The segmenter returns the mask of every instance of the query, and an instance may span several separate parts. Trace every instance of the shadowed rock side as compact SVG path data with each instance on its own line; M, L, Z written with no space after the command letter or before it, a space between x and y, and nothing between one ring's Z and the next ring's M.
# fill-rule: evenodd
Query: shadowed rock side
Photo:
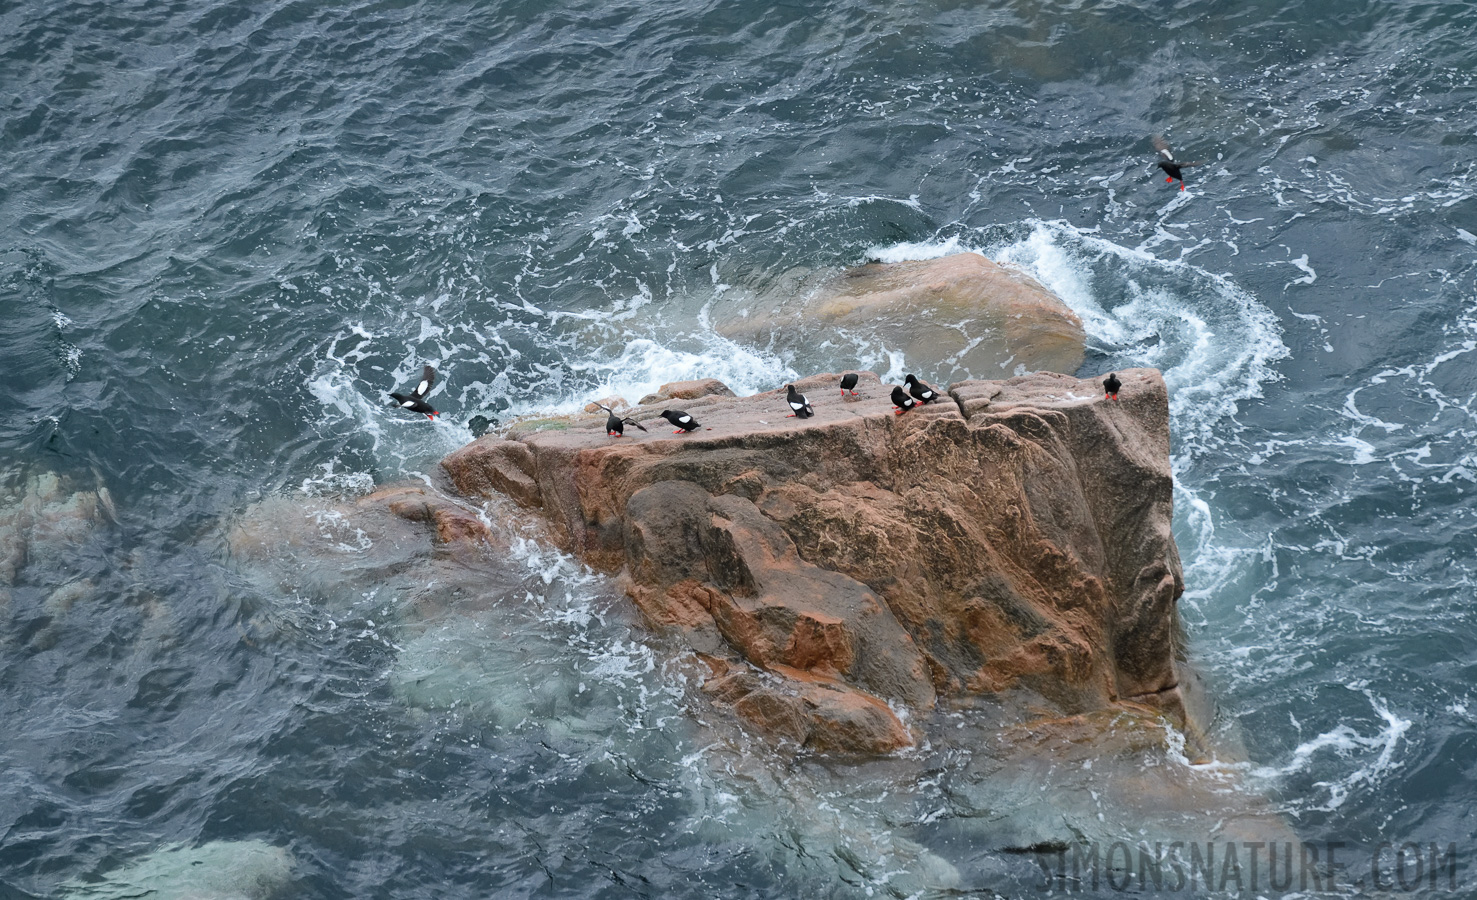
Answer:
M560 540L595 568L623 572L628 591L651 624L681 632L695 649L713 658L709 694L764 730L819 749L883 753L911 742L898 710L926 711L939 699L1008 693L1071 715L1126 702L1148 705L1186 724L1177 665L1176 599L1183 590L1180 561L1171 535L1172 493L1166 389L1156 370L1129 370L1117 402L1104 401L1098 382L1044 373L998 382L955 383L943 401L897 416L877 376L864 372L857 398L833 399L837 375L816 376L795 383L814 403L813 419L788 419L783 390L742 398L711 394L682 403L706 427L677 436L658 418L649 433L609 439L595 416L556 431L521 431L515 441L487 436L445 458L442 466L458 490L473 497L502 493L545 512ZM632 409L637 421L655 419L660 405Z

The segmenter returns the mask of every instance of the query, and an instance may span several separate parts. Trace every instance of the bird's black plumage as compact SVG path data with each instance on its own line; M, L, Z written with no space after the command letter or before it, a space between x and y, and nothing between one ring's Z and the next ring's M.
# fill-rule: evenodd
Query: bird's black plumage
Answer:
M791 416L803 419L813 416L814 412L806 397L798 392L792 383L787 388L787 403L792 411Z
M423 400L434 384L436 376L436 369L430 365L424 365L422 378L409 395L391 392L389 396L402 408L424 414L433 419L439 413Z
M895 414L900 415L905 412L912 410L918 403L902 386L894 386L891 393L891 398L892 402L896 408Z
M938 399L939 395L932 387L919 380L913 375L909 374L905 378L910 395L922 403L931 403Z
M1174 157L1172 149L1166 140L1160 135L1154 135L1152 141L1158 155L1157 165L1167 176L1166 181L1171 182L1176 180L1180 181L1180 190L1184 190L1184 185L1182 169L1202 165L1204 161L1188 162L1177 161Z
M699 423L685 411L677 410L662 410L659 415L664 418L678 429L675 433L687 433L695 430L700 427Z
M610 408L600 404L595 404L601 409L607 411L608 415L606 426L608 436L623 436L625 423L633 425L639 430L645 432L645 428L633 419L619 416Z
M848 392L854 396L856 395L855 388L858 382L859 377L857 373L848 373L842 376L840 383L840 388L844 396Z
M1109 373L1107 377L1103 382L1105 394L1105 399L1110 399L1117 400L1118 393L1122 386L1122 382L1117 378L1116 373Z

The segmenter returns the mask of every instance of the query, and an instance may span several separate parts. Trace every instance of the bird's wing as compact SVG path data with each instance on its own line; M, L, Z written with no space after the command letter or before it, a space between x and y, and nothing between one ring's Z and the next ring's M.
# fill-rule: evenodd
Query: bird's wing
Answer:
M430 365L424 365L422 378L412 393L413 397L419 398L424 398L434 384L436 376L436 371L434 367Z
M634 420L628 417L621 419L621 421L634 426L644 432L648 431L643 426Z
M1171 147L1162 135L1155 134L1152 138L1153 145L1158 152L1166 159L1170 161L1174 160Z

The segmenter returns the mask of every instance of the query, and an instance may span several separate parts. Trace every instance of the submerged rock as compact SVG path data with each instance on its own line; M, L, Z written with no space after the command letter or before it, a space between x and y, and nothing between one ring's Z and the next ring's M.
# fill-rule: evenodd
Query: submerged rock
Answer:
M406 606L422 607L417 618L449 603L451 597L494 583L507 566L493 564L507 553L506 538L494 533L476 513L422 485L389 486L355 499L277 496L253 504L225 530L225 549L237 568L272 591L313 597L344 609L355 604L365 593L384 588L400 597Z
M79 572L79 564L85 557L85 548L117 517L107 487L88 488L75 483L76 479L45 472L24 477L12 472L0 477L0 612L11 606L13 590L24 585L43 590L46 597L34 611L28 643L35 650L49 649L57 643L74 606L92 599L97 586L95 579Z
M0 478L0 590L16 584L28 564L54 564L75 553L100 525L116 518L109 492L101 486L94 490L73 488L67 480L53 473L47 473L16 479L8 485Z
M858 398L817 402L813 419L789 420L782 390L740 399L710 394L686 405L706 427L685 436L660 427L615 441L594 418L508 440L487 436L448 456L442 466L459 491L474 497L502 493L545 513L562 543L596 568L621 573L628 591L650 623L682 635L692 648L715 659L709 694L764 731L824 751L887 753L912 739L903 720L944 698L1011 694L1071 715L1133 702L1187 723L1180 683L1176 600L1183 589L1180 562L1170 531L1172 509L1167 393L1154 370L1129 370L1118 402L1105 402L1095 381L1045 373L1004 381L955 383L946 400L897 417L875 375L864 373ZM795 383L815 401L834 389L836 376L824 374ZM636 419L656 419L654 406L634 409Z
M111 871L95 882L69 884L63 897L79 900L117 900L146 897L156 900L266 900L279 895L292 879L293 860L287 850L256 840L242 841L214 841L194 848L178 846L163 848L128 865Z
M1067 305L1029 275L971 252L927 260L868 264L848 270L813 289L770 306L760 301L747 316L719 323L719 330L729 337L754 342L783 341L788 334L813 346L844 335L852 340L900 347L910 367L941 373L968 373L976 377L1006 377L1032 371L1075 372L1083 363L1085 335L1081 320Z

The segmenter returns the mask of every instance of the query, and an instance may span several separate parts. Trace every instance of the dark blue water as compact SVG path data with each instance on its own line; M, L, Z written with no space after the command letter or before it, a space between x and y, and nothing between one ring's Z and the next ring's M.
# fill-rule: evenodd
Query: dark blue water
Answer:
M479 593L441 570L350 571L332 560L244 557L231 535L311 501L350 559L361 537L332 518L333 503L423 472L466 439L467 419L575 409L595 395L638 396L665 381L716 374L743 392L840 365L918 371L880 335L732 343L723 323L849 264L974 249L1028 268L1078 310L1090 332L1086 370L1158 365L1171 385L1180 540L1193 656L1219 700L1218 730L1246 742L1246 760L1225 764L1307 841L1452 843L1477 854L1470 808L1477 799L1477 614L1474 610L1477 342L1477 8L1466 2L685 3L188 3L0 4L0 346L7 364L0 419L0 897L61 896L108 877L176 897L185 870L207 896L390 897L688 897L1033 895L1035 866L990 846L943 841L938 822L966 818L948 784L969 766L956 750L850 768L793 760L697 720L687 662L640 631L615 586L551 552L517 521L494 521L509 549ZM440 424L398 415L384 403L429 361L441 369ZM1196 161L1182 193L1150 171L1154 131ZM453 615L407 616L429 596ZM942 382L971 374L939 364L923 375Z

